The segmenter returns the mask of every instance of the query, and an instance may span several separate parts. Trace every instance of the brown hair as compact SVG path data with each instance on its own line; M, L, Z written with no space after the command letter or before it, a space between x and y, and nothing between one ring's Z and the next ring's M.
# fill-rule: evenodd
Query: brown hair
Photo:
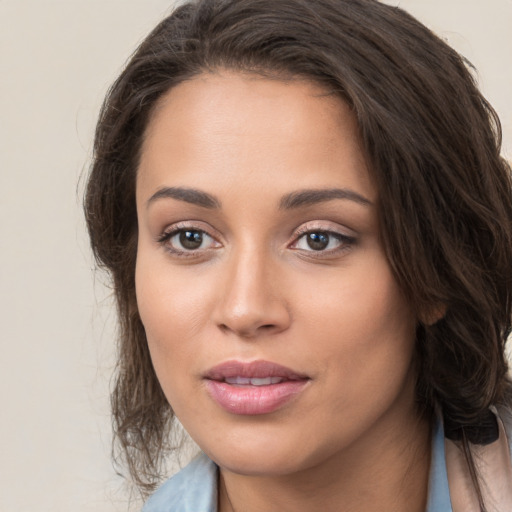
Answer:
M503 347L511 328L512 248L512 211L510 167L500 157L501 131L496 114L478 90L464 59L405 11L370 0L201 0L186 2L159 24L140 46L106 96L96 131L94 158L85 198L85 211L93 250L97 259L112 275L120 322L119 364L112 399L115 434L132 476L141 489L148 492L156 484L161 461L170 448L169 436L173 415L155 376L137 307L134 283L137 234L135 179L142 140L153 109L161 96L175 85L199 74L221 68L264 74L312 79L337 94L354 109L371 171L379 190L379 209L384 243L394 275L421 320L417 329L418 378L417 398L427 411L440 410L444 416L447 435L460 440L469 454L468 462L474 471L468 442L485 442L490 405L510 404L511 389ZM431 323L433 312L446 311L441 320Z

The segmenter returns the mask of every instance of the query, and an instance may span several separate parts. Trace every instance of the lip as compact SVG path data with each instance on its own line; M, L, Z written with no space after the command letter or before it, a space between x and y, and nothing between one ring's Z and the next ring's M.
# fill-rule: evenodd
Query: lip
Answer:
M302 391L310 380L308 376L278 364L262 360L247 362L233 360L219 364L208 371L204 376L207 391L212 399L221 407L228 412L239 415L255 415L268 414L277 410L286 404ZM278 383L262 385L244 384L245 385L227 383L225 379L232 379L239 377L251 379L279 378L284 379Z

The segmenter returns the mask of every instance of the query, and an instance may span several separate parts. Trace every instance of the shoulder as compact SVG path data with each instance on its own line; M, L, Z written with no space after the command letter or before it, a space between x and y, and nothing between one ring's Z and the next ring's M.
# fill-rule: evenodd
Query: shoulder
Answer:
M218 468L205 454L201 453L179 472L164 483L149 499L143 507L142 512L217 512L217 482Z

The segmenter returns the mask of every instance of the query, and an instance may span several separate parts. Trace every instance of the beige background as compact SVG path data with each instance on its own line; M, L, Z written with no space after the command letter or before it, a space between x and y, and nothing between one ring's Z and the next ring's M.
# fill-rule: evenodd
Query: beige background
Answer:
M144 34L169 10L170 1L159 0L0 0L0 321L0 512L126 511L128 497L109 460L110 442L108 391L113 349L113 315L108 291L101 285L101 275L94 276L80 206L81 189L76 186L90 155L93 129L99 105L107 87ZM512 157L512 69L512 0L389 0L411 11L470 59L478 67L481 86L501 116L504 127L506 155Z

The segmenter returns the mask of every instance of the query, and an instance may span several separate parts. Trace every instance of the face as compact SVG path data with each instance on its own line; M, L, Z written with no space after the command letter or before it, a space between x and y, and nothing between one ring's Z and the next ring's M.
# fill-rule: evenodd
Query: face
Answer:
M414 415L414 374L412 361L415 321L393 277L379 237L378 196L367 169L359 141L355 118L347 105L318 86L304 81L282 81L226 72L203 75L174 87L160 102L147 128L137 180L139 235L136 275L137 300L155 371L173 410L196 442L220 467L243 474L283 475L318 465L330 458L371 449L391 432L404 428Z

